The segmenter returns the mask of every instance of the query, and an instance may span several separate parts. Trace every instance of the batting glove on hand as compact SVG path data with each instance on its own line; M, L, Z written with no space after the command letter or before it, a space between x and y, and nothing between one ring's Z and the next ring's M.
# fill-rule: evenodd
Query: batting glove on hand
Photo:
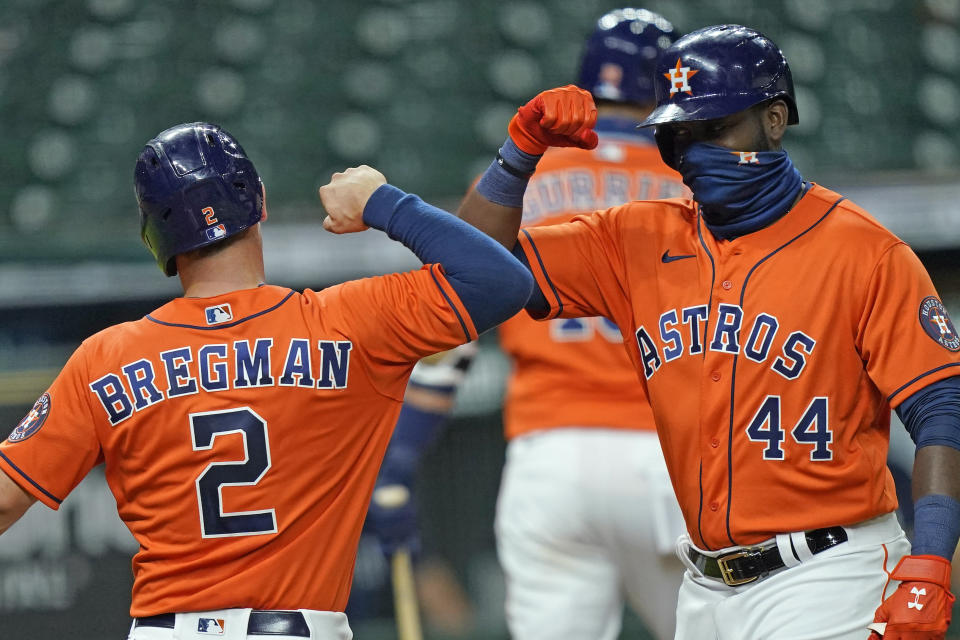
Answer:
M950 622L952 608L955 598L949 590L951 569L951 563L939 555L904 556L891 574L891 578L902 581L896 591L882 603L876 612L873 624L867 626L872 632L869 640L943 640Z
M543 91L518 110L509 123L508 132L511 139L523 151L532 155L541 155L551 146L593 149L598 145L598 137L593 128L596 124L597 110L591 94L573 85Z
M416 460L408 457L402 449L393 447L384 461L372 497L366 520L366 529L376 536L385 555L392 556L399 548L405 548L415 555L419 552L420 543L417 523L418 515L413 492L413 483Z

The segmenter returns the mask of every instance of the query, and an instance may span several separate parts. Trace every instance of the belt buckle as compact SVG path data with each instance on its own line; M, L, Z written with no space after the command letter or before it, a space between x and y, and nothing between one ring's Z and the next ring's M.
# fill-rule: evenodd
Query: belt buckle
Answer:
M755 547L744 547L739 550L716 558L723 582L728 586L738 586L754 582L760 578L761 574L746 578L734 578L732 569L726 563L745 557L760 557L762 549Z

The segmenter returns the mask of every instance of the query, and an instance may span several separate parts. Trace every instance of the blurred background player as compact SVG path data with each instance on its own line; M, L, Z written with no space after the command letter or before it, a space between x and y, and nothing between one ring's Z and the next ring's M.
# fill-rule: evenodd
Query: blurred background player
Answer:
M412 367L422 357L467 341L516 312L529 295L531 280L517 260L470 226L387 184L381 174L367 165L336 174L318 191L328 214L322 226L333 233L357 232L372 226L407 245L427 266L417 271L358 280L302 294L265 283L260 222L267 219L263 187L256 169L236 140L218 126L194 122L167 129L148 142L137 161L135 179L143 239L167 276L178 275L185 294L138 320L109 327L84 341L31 411L0 446L0 533L6 530L37 499L54 510L93 467L102 462L121 517L141 547L134 559L130 640L182 638L204 632L234 640L260 636L346 640L352 636L345 613L363 517Z
M507 580L506 618L512 636L526 640L571 638L614 639L619 634L625 599L658 638L673 638L676 595L683 569L673 552L675 538L683 532L682 517L673 494L647 400L623 346L618 328L604 318L581 318L538 323L522 312L499 328L500 345L513 363L504 410L505 435L509 442L498 502L495 529L498 555ZM596 149L552 148L543 154L523 199L523 223L526 227L563 222L578 214L643 199L676 197L687 193L677 173L663 164L650 131L636 129L656 104L653 74L658 55L680 36L664 17L643 9L625 8L601 16L581 58L578 86L591 92L598 106ZM373 499L366 527L378 533L385 551L418 544L414 500L396 508L397 492L409 495L420 456L443 425L472 354L471 344L416 365Z

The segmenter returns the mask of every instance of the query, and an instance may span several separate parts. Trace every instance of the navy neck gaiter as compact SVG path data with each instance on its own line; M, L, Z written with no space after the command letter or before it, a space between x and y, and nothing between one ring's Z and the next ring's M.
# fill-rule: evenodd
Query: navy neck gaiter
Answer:
M679 165L683 181L692 190L694 200L700 204L700 210L706 225L717 238L729 240L755 231L770 225L784 215L792 206L800 191L803 179L785 151L740 152L705 143L692 143L683 150Z

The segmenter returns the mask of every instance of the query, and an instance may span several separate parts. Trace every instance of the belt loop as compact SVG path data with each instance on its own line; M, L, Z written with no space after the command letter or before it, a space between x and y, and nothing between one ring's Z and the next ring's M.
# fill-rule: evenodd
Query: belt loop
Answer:
M794 532L790 534L790 538L797 557L798 557L801 563L809 560L814 556L808 545L805 532L800 532Z
M702 569L691 559L690 552L693 547L691 542L687 533L683 533L675 540L675 553L685 567L696 575L703 575Z
M782 560L785 566L789 568L797 566L801 563L792 550L792 547L790 539L790 534L778 534L775 538L778 549Z

